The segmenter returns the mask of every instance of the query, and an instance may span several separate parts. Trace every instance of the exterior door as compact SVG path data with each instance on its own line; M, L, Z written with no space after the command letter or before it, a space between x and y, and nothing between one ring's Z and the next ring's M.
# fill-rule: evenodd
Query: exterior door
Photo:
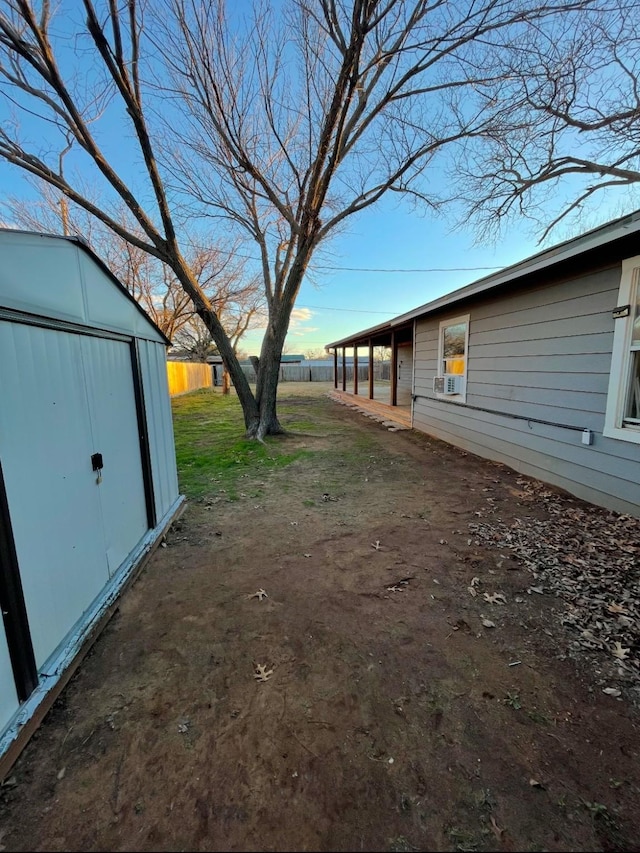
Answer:
M148 529L130 346L126 341L99 338L0 320L0 452L31 640L38 672L80 619ZM91 458L100 453L104 468L94 472Z
M135 399L130 345L126 342L94 337L82 337L82 347L92 429L94 453L101 454L103 465L97 490L101 506L104 529L104 538L109 574L114 574L148 530L148 526L141 458L140 439Z
M81 339L78 335L0 320L0 451L23 592L36 664L39 670L99 593L109 578L98 490L90 462L93 446L82 359Z

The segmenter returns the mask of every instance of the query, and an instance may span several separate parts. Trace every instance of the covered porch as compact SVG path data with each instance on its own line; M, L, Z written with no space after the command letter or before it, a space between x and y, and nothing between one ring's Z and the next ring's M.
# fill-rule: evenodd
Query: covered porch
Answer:
M412 429L412 415L410 406L400 406L392 407L388 404L360 396L355 396L349 392L344 392L335 388L328 396L340 403L352 407L371 418L388 426L391 430L406 429Z
M389 322L357 333L353 336L329 344L324 348L333 354L334 370L334 398L342 402L349 400L361 407L365 413L377 414L410 429L412 422L413 358L413 320L403 324L393 326ZM388 359L380 358L380 352L388 351Z

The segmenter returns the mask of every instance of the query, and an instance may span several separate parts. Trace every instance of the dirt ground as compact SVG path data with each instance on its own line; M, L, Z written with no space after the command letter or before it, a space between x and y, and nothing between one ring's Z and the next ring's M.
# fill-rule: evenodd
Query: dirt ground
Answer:
M555 594L536 590L531 570L508 549L476 536L478 521L510 526L553 521L550 506L578 519L576 536L609 515L497 465L411 431L394 433L325 397L297 399L298 414L308 412L314 430L288 438L281 446L303 448L306 454L290 465L248 473L238 500L230 500L212 483L211 495L189 505L122 601L117 612L25 750L0 791L0 850L324 851L534 851L640 850L640 784L638 691L605 648L575 654L571 629L561 618L567 607Z

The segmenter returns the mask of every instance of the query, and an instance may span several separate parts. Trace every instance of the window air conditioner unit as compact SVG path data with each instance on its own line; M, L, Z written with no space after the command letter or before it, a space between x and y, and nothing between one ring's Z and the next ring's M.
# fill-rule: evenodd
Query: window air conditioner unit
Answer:
M439 377L434 377L433 382L433 389L434 393L448 395L454 395L462 393L463 376L456 374L445 374Z

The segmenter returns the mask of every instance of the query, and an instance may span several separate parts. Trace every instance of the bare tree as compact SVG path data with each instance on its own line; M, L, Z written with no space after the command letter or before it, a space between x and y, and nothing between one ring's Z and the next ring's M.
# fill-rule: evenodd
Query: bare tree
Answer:
M248 434L259 438L282 431L275 410L280 358L296 297L316 251L345 222L392 191L410 196L420 205L438 206L429 178L439 152L490 129L497 109L487 100L472 104L464 95L502 79L500 56L515 49L522 34L545 32L595 0L401 0L286 0L277 3L278 20L268 3L233 7L228 16L222 0L166 0L146 6L133 0L82 0L84 23L59 16L54 24L48 1L4 0L0 21L0 65L5 99L15 106L16 124L6 123L0 135L0 158L45 180L108 225L125 240L166 263L189 296L229 370L242 405ZM258 254L268 313L254 391L250 388L212 300L206 295L188 258L188 223L200 215L246 236ZM125 203L136 229L127 228L59 171L55 135L59 134L58 152L72 139L105 186L105 196ZM136 144L136 169L132 177L99 129L114 116ZM40 118L47 129L48 151L26 143L18 119L22 114L30 124ZM82 63L72 75L74 57Z
M329 360L331 357L329 353L327 353L325 349L321 347L316 347L314 348L309 348L304 351L305 358L308 360Z
M478 97L504 106L489 132L467 142L455 166L459 191L481 233L497 232L503 220L509 221L514 214L530 217L541 229L541 241L565 218L574 219L584 214L589 199L608 190L638 187L640 177L640 3L614 0L586 7L581 16L541 37L522 39L519 51L511 54L504 78L479 88Z
M181 328L173 340L173 348L178 356L197 362L205 362L208 356L218 353L209 331L200 318L194 314Z

